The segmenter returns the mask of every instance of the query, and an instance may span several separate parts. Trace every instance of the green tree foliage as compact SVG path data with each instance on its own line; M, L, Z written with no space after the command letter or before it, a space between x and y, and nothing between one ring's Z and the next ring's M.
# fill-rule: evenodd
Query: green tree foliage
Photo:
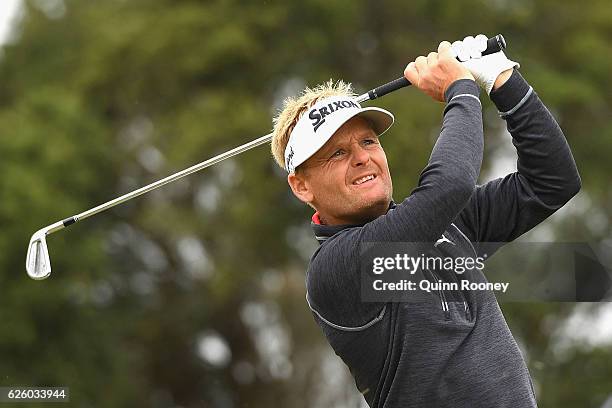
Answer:
M310 210L294 198L265 146L53 235L48 240L54 272L48 281L34 282L24 272L25 249L31 233L43 226L81 211L268 132L282 97L331 78L352 81L359 92L399 76L410 60L435 48L440 41L477 33L504 33L510 45L509 54L521 62L523 73L559 119L574 150L584 182L579 206L551 224L558 239L601 240L609 236L612 207L609 202L612 142L611 98L607 81L612 68L612 15L608 2L498 1L258 1L41 1L27 1L15 42L4 46L0 61L0 330L0 385L69 385L74 406L293 407L358 406L360 398L344 368L333 357L304 302L304 271L315 244L308 228ZM599 407L612 392L612 351L603 347L571 348L561 357L553 352L557 330L574 310L574 304L502 304L506 317L525 350L542 407L571 406ZM378 103L394 112L399 121L384 141L394 176L396 200L411 191L428 156L441 119L442 106L410 88L388 96ZM487 153L495 149L500 122L486 103ZM598 222L587 221L595 212Z

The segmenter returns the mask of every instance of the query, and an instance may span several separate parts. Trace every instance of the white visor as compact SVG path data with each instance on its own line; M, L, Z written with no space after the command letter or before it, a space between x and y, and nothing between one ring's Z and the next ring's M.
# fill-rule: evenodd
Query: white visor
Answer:
M290 173L294 173L296 168L317 152L334 134L345 122L357 115L367 120L377 135L381 135L393 125L394 119L393 114L386 110L376 107L370 107L362 108L360 104L351 98L344 96L334 96L319 101L301 116L291 134L285 150L285 168Z

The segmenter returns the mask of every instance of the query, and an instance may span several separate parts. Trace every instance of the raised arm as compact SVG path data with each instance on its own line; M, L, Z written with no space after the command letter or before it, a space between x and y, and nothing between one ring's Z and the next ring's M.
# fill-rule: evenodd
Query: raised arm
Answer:
M482 112L479 97L479 88L472 78L454 58L449 51L450 43L440 43L440 57L431 52L427 58L420 57L406 68L405 75L413 84L436 100L446 102L440 135L432 151L428 164L421 173L418 185L404 201L398 205L395 209L367 224L360 231L360 239L366 241L435 242L466 204L473 194L482 162L483 142Z
M572 153L562 131L553 117L535 92L515 69L508 81L490 94L492 100L498 108L501 117L505 120L518 156L517 171L477 187L468 204L459 216L457 222L462 224L470 239L477 242L510 242L545 219L571 199L581 188L581 180Z

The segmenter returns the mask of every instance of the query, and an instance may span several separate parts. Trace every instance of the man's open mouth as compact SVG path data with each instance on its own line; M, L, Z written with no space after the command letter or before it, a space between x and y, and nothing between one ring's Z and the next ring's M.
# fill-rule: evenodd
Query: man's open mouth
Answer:
M369 174L369 175L364 176L357 179L351 184L355 185L361 185L375 179L377 175L373 174Z

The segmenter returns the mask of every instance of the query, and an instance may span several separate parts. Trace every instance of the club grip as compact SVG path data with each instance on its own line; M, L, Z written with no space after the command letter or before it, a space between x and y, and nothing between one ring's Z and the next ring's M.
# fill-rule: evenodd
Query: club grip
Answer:
M411 85L411 83L403 76L392 81L368 91L368 99L371 100L378 98L401 88ZM487 46L486 50L482 52L482 55L487 55L506 49L506 43L503 35L499 34L493 37L492 37L487 40Z
M389 93L404 87L411 85L410 81L403 76L385 84L368 91L368 95L370 100L372 100L385 95Z
M487 46L486 50L482 52L482 55L487 55L492 54L505 49L506 47L506 43L504 38L503 35L499 34L493 37L492 37L487 40Z

